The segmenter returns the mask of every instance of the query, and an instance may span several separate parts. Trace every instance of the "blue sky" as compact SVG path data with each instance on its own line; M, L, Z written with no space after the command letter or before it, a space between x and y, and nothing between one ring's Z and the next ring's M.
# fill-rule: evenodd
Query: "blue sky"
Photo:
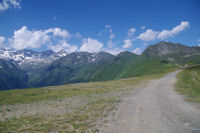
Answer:
M198 46L200 43L200 19L199 15L200 11L200 0L118 0L41 0L0 0L0 47L6 48L19 49L27 48L39 51L50 49L57 51L63 49L68 52L79 51L95 52L104 51L116 54L124 50L132 51L139 54L143 50L150 44L154 44L160 41L167 41L176 42L191 46Z

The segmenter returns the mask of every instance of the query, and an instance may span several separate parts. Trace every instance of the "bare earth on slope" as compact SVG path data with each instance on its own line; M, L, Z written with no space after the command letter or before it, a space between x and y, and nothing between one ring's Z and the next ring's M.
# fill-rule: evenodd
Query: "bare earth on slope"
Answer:
M134 89L130 95L124 99L122 103L120 104L118 109L114 118L110 116L110 120L107 125L107 126L100 130L101 132L108 133L200 133L200 109L196 108L190 103L185 102L182 97L174 91L174 86L176 82L176 76L179 71L177 71L167 75L160 79L153 80L145 85L140 86L136 89Z

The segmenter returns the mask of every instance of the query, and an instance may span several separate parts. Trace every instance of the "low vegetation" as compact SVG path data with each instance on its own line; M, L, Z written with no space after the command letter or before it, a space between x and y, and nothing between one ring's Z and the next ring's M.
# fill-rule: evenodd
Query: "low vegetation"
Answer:
M200 66L198 66L184 70L177 75L178 81L176 85L176 90L182 94L185 94L187 96L186 99L188 101L192 102L196 102L200 103Z
M150 59L144 56L142 56L138 58L139 59L134 62L134 63L129 66L127 70L122 73L122 74L117 77L119 78L123 78L139 76L155 74L158 73L156 74L162 73L166 71L173 70L177 68L179 68L173 64L170 63L166 61L155 58L154 59Z
M98 127L104 125L107 121L107 116L111 114L114 115L114 110L117 106L120 101L120 98L128 94L130 89L134 89L135 86L141 82L145 83L146 82L151 79L158 78L164 75L166 73L162 73L162 74L143 76L132 78L111 81L99 82L85 83L64 85L60 86L52 86L40 88L23 89L19 90L14 90L0 91L0 132L36 132L49 132L53 131L60 132L99 132Z

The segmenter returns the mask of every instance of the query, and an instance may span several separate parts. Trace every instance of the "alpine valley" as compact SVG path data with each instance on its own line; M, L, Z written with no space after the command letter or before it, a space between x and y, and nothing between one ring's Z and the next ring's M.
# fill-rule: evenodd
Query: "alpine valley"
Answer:
M19 50L12 50L0 49L0 90L14 89L19 88L23 88L38 87L82 82L114 80L117 79L138 76L163 72L167 70L177 68L183 66L187 64L200 64L200 47L189 47L181 44L168 42L160 42L158 43L147 47L141 55L137 55L133 53L126 51L122 52L115 56L105 52L95 53L79 52L67 53L63 50L56 53L50 50L42 52L38 52L31 50L27 49Z

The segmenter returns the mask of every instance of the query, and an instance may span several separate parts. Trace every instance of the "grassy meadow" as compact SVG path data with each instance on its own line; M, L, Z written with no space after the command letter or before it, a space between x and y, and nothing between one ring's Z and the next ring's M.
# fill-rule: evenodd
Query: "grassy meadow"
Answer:
M176 90L182 94L186 95L186 100L192 102L196 102L200 103L200 66L196 66L198 67L195 67L184 70L177 75L178 81L176 85Z
M129 91L135 88L138 84L148 82L149 80L161 77L169 71L165 71L167 72L161 74L149 75L132 78L118 80L99 82L95 82L74 84L70 84L58 86L52 86L40 88L21 89L2 91L0 91L0 132L51 132L55 131L58 132L67 132L71 133L78 132L99 132L98 127L106 125L108 115L114 115L114 110L116 109L121 97L128 95Z

